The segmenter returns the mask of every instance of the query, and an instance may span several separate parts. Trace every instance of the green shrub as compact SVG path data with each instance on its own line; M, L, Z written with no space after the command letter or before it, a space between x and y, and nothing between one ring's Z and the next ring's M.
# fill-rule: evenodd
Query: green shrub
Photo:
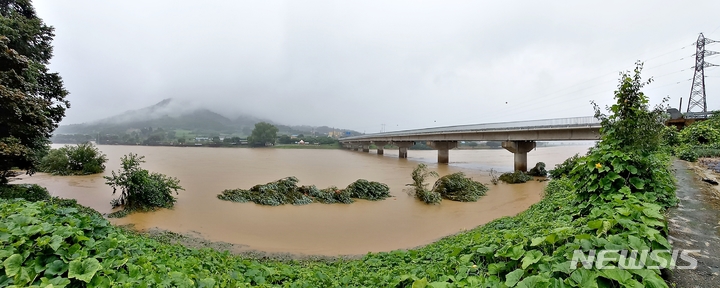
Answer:
M376 200L382 200L386 198L390 197L389 191L389 187L385 184L377 182L369 181L362 179L360 179L355 182L351 183L345 190L349 191L350 197L362 199L375 201Z
M679 158L686 161L693 162L697 161L700 155L699 154L695 147L688 145L680 145L682 146L675 147L673 151L674 155Z
M696 122L680 131L679 134L680 143L694 146L698 145L702 145L720 142L720 130L713 125L711 121L703 121L699 122Z
M19 198L24 199L28 201L41 201L50 199L50 195L47 189L38 185L34 184L14 184L10 185L0 185L0 199L12 199Z
M103 172L105 168L104 164L107 160L106 156L100 152L98 148L90 143L86 143L73 146L67 145L57 149L52 149L40 160L39 171L49 173L56 175L81 175L94 174Z
M569 175L570 172L577 163L580 158L579 154L575 154L575 155L566 159L563 163L557 164L556 164L554 169L548 171L549 176L552 178L560 178Z
M521 171L514 171L516 172L508 173L503 173L499 178L499 180L507 183L510 184L524 183L533 179L532 177Z
M361 179L351 184L345 189L339 189L333 186L325 189L319 189L315 186L296 186L299 181L296 177L288 177L276 181L261 185L257 185L248 190L240 189L230 189L222 191L217 197L221 200L244 203L245 202L252 202L262 205L276 206L286 204L303 205L315 202L328 204L337 203L349 204L355 201L351 198L356 198L370 200L381 200L390 196L388 186L384 184Z
M428 171L427 166L421 163L415 168L412 173L412 177L413 183L407 184L405 185L411 187L408 191L408 193L414 195L418 199L422 201L427 204L439 204L442 200L442 196L437 192L428 189L428 184L424 181L429 177L438 177L437 172L433 171Z
M531 176L546 177L548 173L545 169L546 165L544 162L538 162L533 168L529 170L527 174Z
M340 189L334 186L329 187L324 189L317 189L314 185L309 187L305 186L301 187L301 189L307 189L307 195L311 196L315 202L330 204L336 203L340 203L349 204L354 202L351 195L350 191L346 189Z
M144 163L144 156L139 156L136 154L131 153L121 158L122 168L118 172L112 171L112 176L104 176L106 183L113 188L113 194L115 194L118 188L121 190L120 197L110 203L115 207L123 206L124 212L116 212L109 215L109 217L122 217L133 211L153 210L157 208L169 208L173 206L177 199L171 194L177 194L179 190L184 190L179 184L178 179L158 173L152 173L140 167L140 163Z
M453 201L470 202L475 202L489 190L488 187L481 183L473 180L471 178L465 177L465 174L461 172L450 174L439 178L435 183L432 191L439 193L442 197ZM435 196L427 195L430 197L434 197Z
M680 144L680 139L678 130L676 126L665 126L663 129L661 134L662 144L666 146L672 147L676 146Z
M314 186L301 188L296 185L299 181L296 177L290 177L260 185L256 185L248 190L240 189L234 189L224 190L217 198L228 201L244 203L245 202L253 202L262 205L275 206L287 204L300 205L312 203L314 201L308 195L311 189L318 190Z

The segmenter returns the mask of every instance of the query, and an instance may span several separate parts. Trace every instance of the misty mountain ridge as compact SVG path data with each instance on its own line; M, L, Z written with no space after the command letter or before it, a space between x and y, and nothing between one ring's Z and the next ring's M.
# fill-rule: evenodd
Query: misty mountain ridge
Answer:
M241 135L246 136L250 134L256 123L261 122L267 122L277 126L281 134L299 134L306 133L326 134L332 131L347 131L342 129L335 129L325 126L316 127L304 125L293 126L277 124L270 120L263 119L249 115L225 116L205 108L199 107L191 103L169 98L150 106L135 110L131 110L117 115L95 121L89 123L62 125L56 129L55 134L94 134L98 133L109 134L121 134L148 127L170 130L192 130L195 134L208 136L212 134ZM352 135L358 133L351 130Z

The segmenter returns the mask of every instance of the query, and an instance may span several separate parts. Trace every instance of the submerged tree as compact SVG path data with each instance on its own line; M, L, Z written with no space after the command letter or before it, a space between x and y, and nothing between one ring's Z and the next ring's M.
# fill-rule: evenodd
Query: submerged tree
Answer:
M124 210L112 213L109 217L121 217L126 215L130 212L138 210L152 210L156 208L169 208L175 205L176 199L172 194L178 194L178 190L184 190L179 184L179 180L173 177L169 177L163 174L151 172L140 167L140 164L145 162L142 156L131 153L121 158L122 168L118 172L112 171L112 177L104 176L106 183L113 188L113 194L115 194L118 188L121 190L120 197L111 202L113 208L123 206Z
M4 0L0 5L0 124L0 184L6 184L13 168L23 169L30 173L34 173L38 158L47 151L48 138L64 116L69 103L65 98L68 93L64 88L61 77L56 73L49 73L47 66L52 56L52 47L51 42L54 36L52 27L46 25L36 14L29 0Z

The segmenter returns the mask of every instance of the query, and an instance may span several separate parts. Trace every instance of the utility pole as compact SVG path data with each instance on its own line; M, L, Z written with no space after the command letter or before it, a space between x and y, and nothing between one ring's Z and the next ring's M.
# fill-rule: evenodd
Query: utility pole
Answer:
M687 113L694 112L699 112L703 113L703 118L706 117L707 110L707 106L705 86L704 68L710 67L718 65L705 62L705 56L710 56L718 53L719 52L705 50L705 45L716 42L715 40L705 38L701 32L696 43L696 51L695 55L696 59L694 69L694 75L689 100L688 98ZM692 111L696 108L702 111Z

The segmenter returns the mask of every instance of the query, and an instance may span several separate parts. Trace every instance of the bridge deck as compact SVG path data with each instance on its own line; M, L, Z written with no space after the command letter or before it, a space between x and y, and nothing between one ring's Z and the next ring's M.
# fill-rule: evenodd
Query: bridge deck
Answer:
M542 140L546 141L559 140L597 140L599 135L600 122L593 117L584 117L564 118L494 123L450 126L408 130L377 133L341 138L340 141L346 143L365 141L459 141L463 140L492 141L501 141L520 140L533 141Z

